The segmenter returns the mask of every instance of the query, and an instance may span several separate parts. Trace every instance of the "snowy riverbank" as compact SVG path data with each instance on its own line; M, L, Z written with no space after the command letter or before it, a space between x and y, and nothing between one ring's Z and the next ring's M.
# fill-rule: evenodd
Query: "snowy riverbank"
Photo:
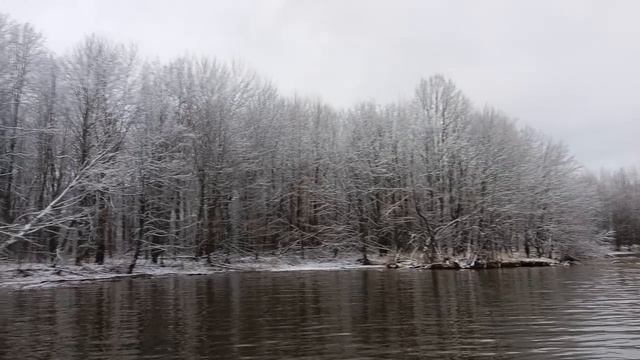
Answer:
M270 256L257 259L250 257L234 258L230 265L218 260L209 265L204 260L198 261L189 259L181 260L169 260L165 259L159 264L154 264L149 261L139 261L132 274L127 274L127 270L130 260L125 259L109 261L103 265L89 264L77 265L59 265L55 267L48 264L38 263L20 263L0 262L0 288L24 289L68 285L73 285L88 281L104 281L140 277L154 277L176 275L204 275L230 271L297 271L330 270L371 268L385 268L384 263L378 261L371 265L363 265L357 262L357 256L342 256L337 258L323 257L314 257L303 259L298 256L288 256L280 257Z
M304 260L299 256L264 256L257 259L253 257L236 257L228 264L221 261L215 261L211 264L190 259L163 260L161 264L154 264L149 261L139 261L132 274L127 274L129 259L113 260L103 265L85 264L80 266L72 265L59 265L55 267L40 263L0 263L0 288L23 289L59 286L71 286L90 281L105 281L138 277L153 277L177 275L204 275L232 271L310 271L325 270L406 268L419 270L456 269L476 269L566 265L568 263L546 258L536 258L512 257L498 261L484 262L467 262L455 261L423 265L407 259L392 261L387 257L370 256L371 265L362 265L357 253L341 255L335 258L331 256L307 256Z

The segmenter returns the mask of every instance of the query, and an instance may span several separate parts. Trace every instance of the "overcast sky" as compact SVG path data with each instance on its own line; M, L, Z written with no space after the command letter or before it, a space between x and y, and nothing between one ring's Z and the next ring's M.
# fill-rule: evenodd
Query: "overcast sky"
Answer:
M453 79L477 106L493 105L524 124L528 124L568 144L577 159L592 168L640 165L640 1L474 1L270 0L254 1L232 0L217 1L155 0L41 0L0 0L0 11L19 21L30 22L43 32L51 49L63 54L85 35L94 32L122 42L135 42L144 55L166 59L182 54L211 55L224 60L239 59L278 85L282 92L318 96L337 106L347 106L360 100L393 101L411 96L419 78L441 73Z

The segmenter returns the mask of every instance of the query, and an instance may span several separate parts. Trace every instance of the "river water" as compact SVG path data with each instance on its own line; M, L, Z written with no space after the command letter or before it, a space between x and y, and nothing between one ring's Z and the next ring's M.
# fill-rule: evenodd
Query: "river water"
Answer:
M640 359L640 258L627 259L565 267L449 271L373 270L231 273L207 276L183 276L148 279L134 279L86 284L77 287L14 291L0 289L0 359L409 359Z

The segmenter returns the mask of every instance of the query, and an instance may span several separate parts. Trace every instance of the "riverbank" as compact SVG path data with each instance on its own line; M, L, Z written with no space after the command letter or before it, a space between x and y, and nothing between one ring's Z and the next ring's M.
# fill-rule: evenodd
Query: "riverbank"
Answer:
M162 259L158 265L146 260L139 261L131 275L126 272L131 261L127 259L119 259L111 260L103 265L90 264L74 265L60 265L54 266L42 263L22 263L0 262L0 288L24 289L57 286L68 286L89 281L106 281L127 278L152 277L179 275L205 275L233 271L305 271L377 268L383 269L386 265L381 261L375 261L368 265L363 265L357 261L357 255L347 254L338 257L322 256L308 256L305 260L298 256L264 256L257 259L253 257L233 257L231 262L227 263L221 259L214 258L212 263L191 258L175 259Z
M175 275L205 275L233 271L308 271L358 269L385 269L444 270L481 269L567 265L571 263L545 258L530 258L514 256L494 261L466 260L459 260L428 264L423 264L406 257L395 259L388 257L370 256L365 265L358 253L346 253L335 257L328 254L307 255L304 259L298 255L272 256L262 256L257 259L253 257L233 257L229 263L214 257L212 263L191 258L173 259L163 259L158 265L145 260L139 261L132 274L127 273L129 259L112 260L103 265L90 264L53 266L40 263L0 263L0 288L26 289L59 286L70 286L89 281L107 281L125 278L170 276Z
M506 268L529 267L555 266L560 265L570 265L576 262L574 261L563 261L547 258L506 258L506 259L486 261L480 260L459 260L435 263L423 265L413 265L412 268L416 268L436 270L454 270L469 269L476 270L487 269Z

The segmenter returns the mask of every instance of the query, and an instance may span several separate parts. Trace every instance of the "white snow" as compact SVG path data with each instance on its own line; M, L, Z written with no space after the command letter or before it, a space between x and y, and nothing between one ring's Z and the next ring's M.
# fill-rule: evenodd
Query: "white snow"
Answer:
M113 261L104 265L86 264L80 266L72 265L60 265L56 267L39 263L24 263L20 264L10 263L0 263L0 288L6 288L25 289L37 287L45 287L67 285L71 285L86 281L101 281L132 277L157 276L180 274L190 275L209 274L220 270L202 265L196 262L185 263L175 263L163 266L149 263L138 264L132 274L127 274L126 270L128 265L128 261Z
M226 264L218 259L211 265L203 261L183 260L165 260L160 264L154 264L149 261L139 261L131 275L126 273L130 260L126 259L110 261L104 265L84 264L80 266L72 265L60 265L56 267L40 263L0 263L0 288L22 289L76 285L81 282L90 281L104 281L135 277L151 277L177 275L204 275L218 273L226 271L302 271L335 270L370 268L381 268L385 265L362 266L356 262L357 255L343 256L336 259L322 257L318 258L302 259L298 256L266 257L261 257L257 260L253 257L232 258L230 264Z
M253 256L231 257L227 264L222 257L213 258L213 264L207 264L204 260L196 261L189 259L163 260L161 264L155 264L145 260L139 260L132 274L125 273L131 260L126 258L111 260L104 265L86 264L79 266L65 264L55 267L40 263L0 263L0 288L26 289L59 286L69 286L88 281L104 281L135 277L152 277L178 275L204 275L232 271L269 271L273 272L290 271L312 271L335 270L364 269L380 269L385 268L385 263L393 261L386 257L370 256L370 260L376 264L366 266L358 263L356 259L362 257L357 253L342 253L335 258L326 254L310 254L303 259L298 255L262 256L257 259ZM529 259L519 254L502 260L547 262L551 265L560 264L556 260L541 258ZM398 261L399 267L410 268L419 264L414 259L403 258Z

